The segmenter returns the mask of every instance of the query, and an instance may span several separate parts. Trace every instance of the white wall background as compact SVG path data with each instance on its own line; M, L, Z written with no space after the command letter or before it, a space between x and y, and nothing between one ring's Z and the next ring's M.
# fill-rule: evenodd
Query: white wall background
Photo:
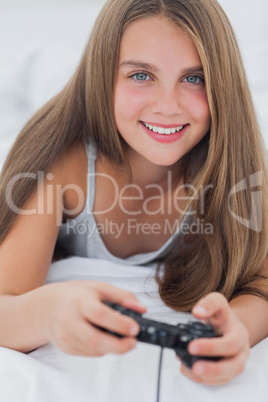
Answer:
M95 19L105 0L0 0L0 169L7 152L23 125L36 109L63 87L78 63ZM268 144L268 81L267 77L268 67L268 0L219 0L231 20L238 38L244 59L250 85L266 144Z

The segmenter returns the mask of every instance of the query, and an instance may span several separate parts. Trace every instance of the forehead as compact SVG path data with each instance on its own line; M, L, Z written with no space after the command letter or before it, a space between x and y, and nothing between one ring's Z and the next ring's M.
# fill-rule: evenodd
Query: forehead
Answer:
M170 63L171 55L173 55L174 63L179 58L187 58L195 65L201 62L195 45L189 36L185 31L173 22L162 16L154 16L137 20L131 23L126 29L121 39L119 58L122 63L122 59L135 58L146 58L144 59L153 58L155 62L168 58Z

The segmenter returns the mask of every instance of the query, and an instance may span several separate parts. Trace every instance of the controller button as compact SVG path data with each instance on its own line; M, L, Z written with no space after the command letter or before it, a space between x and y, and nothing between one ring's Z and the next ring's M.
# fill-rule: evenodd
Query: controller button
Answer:
M180 341L184 343L188 343L192 338L186 335L182 335L180 338Z
M162 338L165 338L167 335L166 331L162 330L159 332L159 336Z
M149 335L150 342L155 343L158 341L158 333L157 329L153 326L149 326L147 330L147 334Z
M149 328L148 326L147 332L150 334L154 334L156 331L155 327L151 326Z
M204 331L196 330L195 331L191 331L192 335L196 337L202 338L203 336L203 338L206 337L206 333Z
M205 325L203 323L196 321L197 322L192 322L190 323L191 327L197 330L203 330L205 329Z

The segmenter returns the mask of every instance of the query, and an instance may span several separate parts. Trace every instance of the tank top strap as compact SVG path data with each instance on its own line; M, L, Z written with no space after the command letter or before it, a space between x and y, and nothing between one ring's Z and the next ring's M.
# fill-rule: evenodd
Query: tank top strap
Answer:
M86 143L85 148L86 146L86 151L88 160L87 183L87 212L92 212L94 203L95 195L95 163L97 155L97 150L95 145L91 143Z

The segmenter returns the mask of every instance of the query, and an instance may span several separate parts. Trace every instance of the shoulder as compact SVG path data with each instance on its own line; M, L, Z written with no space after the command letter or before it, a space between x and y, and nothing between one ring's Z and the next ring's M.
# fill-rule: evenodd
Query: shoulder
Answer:
M54 184L56 186L57 196L61 197L64 211L64 218L73 218L78 215L83 210L86 199L87 189L87 176L88 162L86 150L84 144L78 143L73 145L65 152L61 156L52 167L50 173L52 173Z
M81 143L75 143L62 153L55 163L53 165L50 170L53 175L63 183L68 183L71 177L76 177L78 172L79 174L82 168L87 170L87 157L85 145Z

